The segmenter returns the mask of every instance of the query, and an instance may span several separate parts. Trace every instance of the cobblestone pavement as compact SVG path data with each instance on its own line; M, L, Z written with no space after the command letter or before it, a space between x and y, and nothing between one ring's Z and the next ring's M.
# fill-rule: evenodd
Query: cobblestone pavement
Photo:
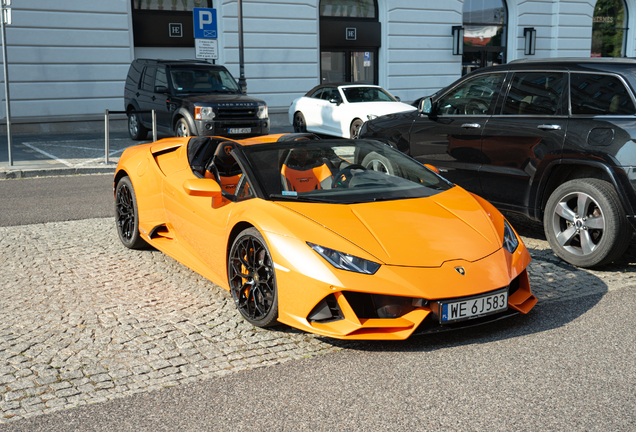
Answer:
M334 351L351 346L353 342L332 341L283 326L266 330L255 328L242 320L228 293L158 251L130 251L120 245L112 219L107 218L0 228L0 347L0 423L153 390ZM634 243L623 261L602 271L584 271L563 263L551 253L538 225L515 219L514 223L534 258L530 271L533 290L542 302L562 300L618 289L636 283Z

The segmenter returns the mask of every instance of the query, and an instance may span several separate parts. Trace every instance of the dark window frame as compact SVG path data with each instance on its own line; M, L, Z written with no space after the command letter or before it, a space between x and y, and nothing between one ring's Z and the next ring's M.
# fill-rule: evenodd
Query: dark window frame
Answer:
M567 71L561 70L516 70L508 72L510 74L507 78L506 88L502 100L500 115L506 117L519 116L524 117L559 116L563 115L563 99L569 90L569 76ZM555 104L555 111L552 113L520 112L522 100L519 105L515 113L505 111L507 107L511 92L515 83L515 76L520 74L560 74L563 81L561 84L561 91ZM527 96L544 98L547 96L538 94L534 95L528 94Z
M498 106L499 95L501 94L503 85L507 83L507 71L498 71L496 72L486 72L474 75L462 81L435 99L436 109L436 114L443 117L452 116L484 116L489 117L495 112ZM467 114L463 113L451 114L439 114L440 107L440 103L446 99L450 94L456 92L461 87L480 78L493 75L499 75L500 77L499 81L489 102L488 109L485 114Z
M620 75L615 73L583 71L570 71L568 79L568 112L571 117L603 117L607 116L612 117L628 117L633 118L636 114L636 99L631 88L625 78ZM581 114L574 114L572 108L572 93L571 95L572 82L571 78L572 74L583 75L598 75L609 76L617 79L622 85L632 103L633 111L632 109L633 114L612 114L614 113L600 114L589 113Z
M465 29L466 26L494 26L501 27L500 41L500 45L488 45L480 46L466 45L466 34L464 34L463 48L462 63L461 67L462 75L467 75L469 63L465 60L468 54L481 54L480 65L469 72L488 66L488 53L501 53L501 62L497 64L503 64L507 63L507 40L509 28L509 9L505 0L500 0L504 9L504 18L502 23L488 23L467 21L463 21L464 15L462 10L462 25ZM464 3L464 8L466 7L466 3Z

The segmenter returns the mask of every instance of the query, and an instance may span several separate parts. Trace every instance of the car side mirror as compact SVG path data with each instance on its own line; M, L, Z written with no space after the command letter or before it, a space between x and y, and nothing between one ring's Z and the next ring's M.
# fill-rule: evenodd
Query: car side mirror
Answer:
M328 102L338 105L339 105L343 102L338 98L332 98L328 100L330 101Z
M397 100L395 101L401 102L401 98L399 96L395 96L393 97Z
M223 199L222 194L222 190L219 184L214 179L207 179L188 179L183 183L183 187L187 195L212 198L212 207L215 208L222 206Z
M440 173L439 169L435 166L430 164L424 164L424 166L438 174L440 174Z
M155 86L154 91L156 93L169 93L169 91L167 87L165 86Z
M427 97L423 99L422 99L419 104L418 111L423 114L430 115L432 114L433 110L433 104L432 99L431 97Z

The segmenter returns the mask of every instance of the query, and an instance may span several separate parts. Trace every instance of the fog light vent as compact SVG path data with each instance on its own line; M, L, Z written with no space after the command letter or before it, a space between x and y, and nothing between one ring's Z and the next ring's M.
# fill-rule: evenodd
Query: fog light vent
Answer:
M336 299L334 295L332 294L322 300L312 311L307 318L311 322L319 322L323 323L341 320L344 318Z

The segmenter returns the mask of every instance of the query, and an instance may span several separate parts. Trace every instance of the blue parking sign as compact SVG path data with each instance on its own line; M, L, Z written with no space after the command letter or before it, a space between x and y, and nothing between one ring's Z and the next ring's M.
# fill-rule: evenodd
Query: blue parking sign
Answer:
M195 39L217 39L217 26L216 9L210 8L193 8L194 36Z

